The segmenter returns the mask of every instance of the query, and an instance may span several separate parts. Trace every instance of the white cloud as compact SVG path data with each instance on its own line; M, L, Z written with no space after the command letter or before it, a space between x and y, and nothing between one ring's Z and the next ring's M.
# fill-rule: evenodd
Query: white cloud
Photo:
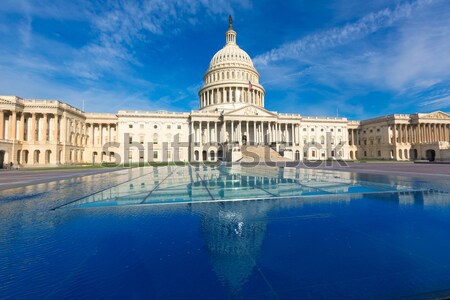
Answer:
M429 109L433 109L446 108L450 107L450 95L445 97L437 99L424 101L421 105Z
M431 4L433 0L418 0L412 3L405 3L397 6L393 9L387 8L374 13L370 13L360 19L356 22L348 24L342 27L330 29L321 33L313 34L285 44L278 48L273 49L263 54L256 56L253 61L257 65L263 65L281 60L292 59L296 60L301 59L303 55L307 55L313 52L319 51L323 49L335 47L364 37L383 28L391 26L397 21L411 15L412 11L419 9L426 5Z
M334 28L299 39L257 56L254 60L258 66L266 88L286 89L300 93L312 88L317 91L323 87L336 91L334 97L340 101L342 106L351 108L350 99L363 96L371 92L389 93L393 99L399 99L399 102L384 103L375 114L395 112L414 109L428 110L449 107L447 98L450 94L441 92L437 97L428 95L437 86L450 84L450 9L447 1L426 1L406 2L395 7L368 14L357 21L341 27ZM307 102L301 104L302 111L311 111L310 107L317 109L316 105ZM364 103L368 111L369 103Z
M9 39L14 46L0 48L0 66L4 80L0 81L0 94L14 94L24 97L49 98L60 99L78 107L81 107L81 99L86 99L86 109L113 111L123 107L155 110L158 109L179 110L187 105L180 105L181 101L192 104L197 97L190 89L184 91L182 86L171 87L169 95L162 97L160 92L155 92L156 87L165 88L136 76L135 66L142 66L135 54L135 46L164 47L164 45L154 44L153 37L163 35L167 37L182 33L184 26L200 26L220 17L225 20L229 13L233 13L235 7L250 7L249 2L237 0L227 1L162 0L142 1L96 2L81 0L71 2L54 0L43 0L38 2L30 0L4 0L0 6L0 16L13 16L16 21L5 27L0 21L0 31L3 35L2 39ZM54 37L51 32L42 35L33 30L34 19L73 22L74 26L81 25L87 27L88 33L75 43Z

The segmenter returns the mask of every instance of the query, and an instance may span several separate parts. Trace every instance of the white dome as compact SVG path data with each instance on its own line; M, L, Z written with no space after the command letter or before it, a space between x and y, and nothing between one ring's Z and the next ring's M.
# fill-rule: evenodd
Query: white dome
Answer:
M222 64L227 64L246 65L247 67L254 68L253 63L249 55L236 44L228 44L216 53L211 60L209 68L212 69L217 67L221 67Z
M225 34L226 42L225 46L214 55L210 62L209 67L204 76L204 82L198 94L199 95L200 109L217 110L231 110L250 105L254 105L264 107L264 98L265 90L259 83L259 74L255 68L249 55L236 44L236 32L233 30L231 17L229 17L229 29Z

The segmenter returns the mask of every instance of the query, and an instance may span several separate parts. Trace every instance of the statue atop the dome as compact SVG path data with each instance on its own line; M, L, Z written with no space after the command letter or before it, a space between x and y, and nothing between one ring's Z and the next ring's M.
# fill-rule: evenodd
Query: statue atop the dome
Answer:
M233 21L232 17L233 16L229 15L229 30L234 28L232 26Z

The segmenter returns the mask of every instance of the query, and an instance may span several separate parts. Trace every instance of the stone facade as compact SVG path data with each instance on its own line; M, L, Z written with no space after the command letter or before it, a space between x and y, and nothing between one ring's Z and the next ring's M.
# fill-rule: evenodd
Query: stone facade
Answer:
M88 113L57 100L45 100L23 99L16 96L0 96L0 167L10 163L23 166L40 166L108 162L130 163L172 161L214 161L219 160L238 161L242 159L244 147L250 145L276 152L287 160L366 159L409 160L423 159L434 160L448 160L450 156L450 115L439 111L426 114L398 114L360 121L350 121L345 118L323 117L304 117L297 114L284 114L265 110L265 90L259 81L260 77L249 55L237 45L235 32L230 21L225 46L214 55L204 76L204 83L199 92L199 110L184 113L119 110L117 114Z
M449 145L450 139L450 114L438 111L426 114L421 113L411 114L395 114L362 121L349 123L349 152L350 158L363 159L417 160L433 160L444 161L448 160L450 149Z

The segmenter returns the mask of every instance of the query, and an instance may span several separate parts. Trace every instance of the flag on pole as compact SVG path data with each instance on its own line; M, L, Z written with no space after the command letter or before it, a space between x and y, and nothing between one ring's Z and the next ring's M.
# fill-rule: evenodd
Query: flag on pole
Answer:
M252 91L252 84L250 80L249 83L249 91Z

